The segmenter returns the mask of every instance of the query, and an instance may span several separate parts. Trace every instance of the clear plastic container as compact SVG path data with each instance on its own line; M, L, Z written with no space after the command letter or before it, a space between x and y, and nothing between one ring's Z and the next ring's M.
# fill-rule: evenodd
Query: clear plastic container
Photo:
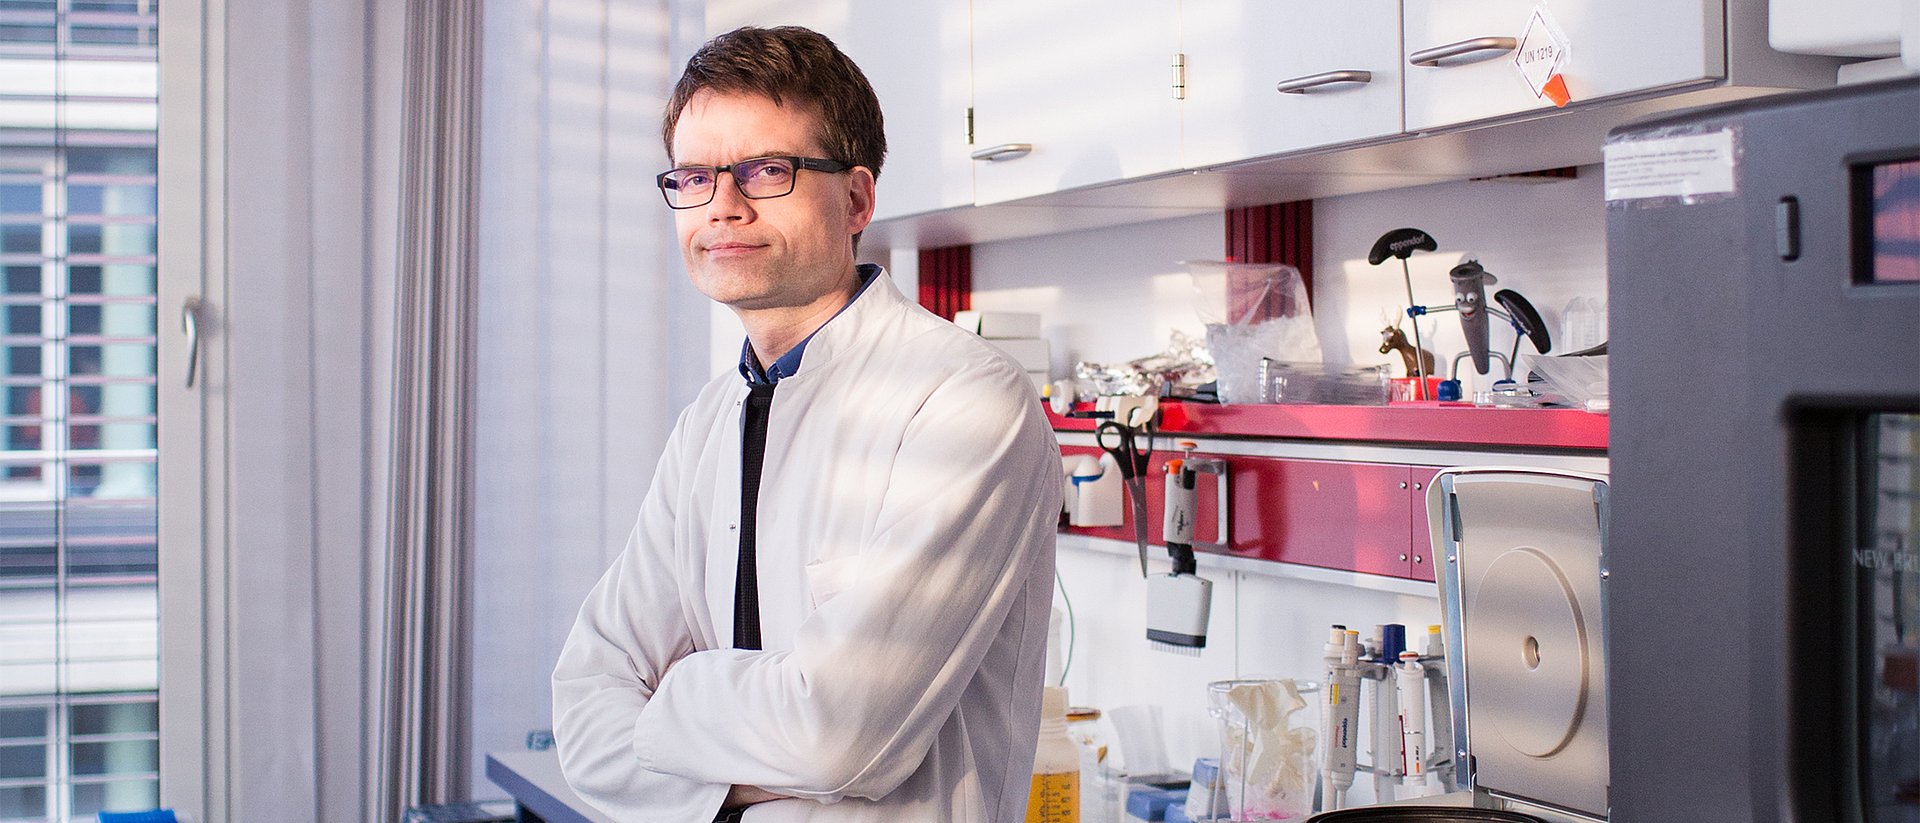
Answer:
M1208 712L1220 722L1219 792L1210 805L1227 816L1214 818L1223 821L1260 821L1304 819L1313 813L1318 716L1311 695L1317 694L1320 684L1289 679L1220 680L1208 685Z
M1262 358L1261 366L1262 403L1281 404L1287 403L1308 404L1382 406L1389 403L1390 381L1386 366L1345 368L1329 367L1317 364L1286 363Z
M1528 356L1523 357L1522 363L1530 372L1546 380L1545 399L1561 401L1567 405L1595 412L1604 412L1608 409L1609 393L1608 357L1604 355L1573 357Z
M1111 766L1108 756L1110 750L1099 720L1101 713L1097 708L1071 707L1067 715L1067 733L1079 749L1080 803L1080 822L1085 823L1119 823L1125 818L1125 776Z

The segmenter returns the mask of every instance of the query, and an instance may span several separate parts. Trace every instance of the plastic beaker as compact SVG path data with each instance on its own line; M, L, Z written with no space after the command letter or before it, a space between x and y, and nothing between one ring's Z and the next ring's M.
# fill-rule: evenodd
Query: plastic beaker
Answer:
M1291 820L1312 815L1316 770L1317 717L1310 697L1320 686L1312 681L1300 683L1289 678L1216 681L1208 685L1208 712L1218 720L1221 739L1218 792L1210 804L1217 820L1246 821Z

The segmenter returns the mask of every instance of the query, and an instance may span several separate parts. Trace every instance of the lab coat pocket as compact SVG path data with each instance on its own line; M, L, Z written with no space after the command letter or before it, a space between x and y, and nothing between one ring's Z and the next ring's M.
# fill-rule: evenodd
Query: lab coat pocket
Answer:
M835 596L858 582L864 558L856 556L814 562L805 567L812 608L819 608Z

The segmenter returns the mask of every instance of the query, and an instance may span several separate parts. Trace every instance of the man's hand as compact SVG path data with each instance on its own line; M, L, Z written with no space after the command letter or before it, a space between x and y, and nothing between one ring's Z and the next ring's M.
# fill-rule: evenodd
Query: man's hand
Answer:
M732 808L757 804L773 800L784 799L782 795L774 794L758 787L734 785L730 789L722 808Z

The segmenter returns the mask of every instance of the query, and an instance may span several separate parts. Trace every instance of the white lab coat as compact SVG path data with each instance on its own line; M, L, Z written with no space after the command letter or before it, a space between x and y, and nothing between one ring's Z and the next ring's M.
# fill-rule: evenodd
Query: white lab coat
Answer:
M575 791L618 820L707 823L732 784L759 786L795 798L754 806L746 821L947 821L973 823L1022 820L1036 742L1060 498L1058 449L1026 374L989 344L907 301L884 273L808 343L799 373L779 381L771 408L758 513L757 557L764 652L731 650L739 512L742 379L730 373L709 383L676 424L624 551L587 597L553 675L555 728L563 769Z

